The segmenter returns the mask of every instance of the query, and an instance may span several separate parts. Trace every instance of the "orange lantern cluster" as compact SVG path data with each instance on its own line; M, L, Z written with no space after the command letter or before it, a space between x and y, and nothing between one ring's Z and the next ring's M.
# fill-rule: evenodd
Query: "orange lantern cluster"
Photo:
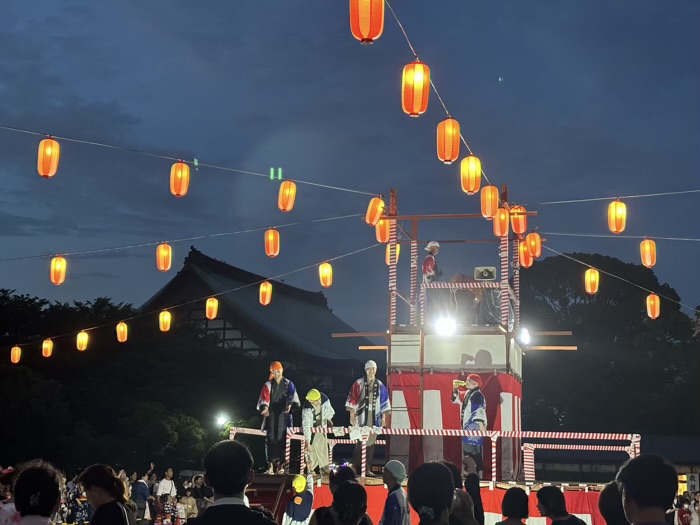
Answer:
M83 331L82 331L77 335L76 342L76 346L79 351L85 351L87 348L89 337L87 332Z
M183 162L177 162L172 165L170 175L170 192L176 197L182 197L187 194L190 180L190 169L189 165Z
M46 178L51 178L56 174L60 155L60 146L58 142L50 137L41 141L38 150L38 155L37 168L39 176Z
M520 235L524 234L527 230L527 218L526 211L525 207L521 206L513 206L510 210L510 214L512 229L515 234Z
M215 297L211 297L206 300L205 313L206 317L210 320L214 320L218 314L219 301Z
M172 315L168 310L164 310L159 313L159 328L161 332L167 332L171 329Z
M118 343L123 343L127 341L128 335L128 328L127 324L122 321L116 325L116 335Z
M599 288L600 279L599 278L599 271L593 268L590 268L586 270L584 279L585 283L585 289L587 293L592 295L597 293Z
M386 243L390 240L391 230L391 220L383 218L378 221L375 227L375 231L377 242L382 243Z
M656 263L656 244L654 240L648 239L644 239L640 244L640 250L641 260L643 265L648 268L652 268Z
M463 191L469 195L472 195L479 191L481 184L481 178L482 172L480 159L475 156L471 155L466 157L461 161L460 170L462 191Z
M430 70L428 66L417 60L405 66L402 78L402 106L405 113L412 117L417 117L422 114L427 110L430 88Z
M400 244L390 244L386 246L385 261L388 267L390 266L392 261L391 259L392 255L392 248L395 252L394 256L395 258L394 264L397 264L399 259L400 254L401 246Z
M481 190L481 214L487 219L493 219L496 215L498 211L499 196L497 187L488 185L490 186L484 186Z
M157 247L156 254L156 261L158 270L162 272L166 272L171 269L172 261L172 249L170 245L166 243L162 243Z
M660 299L658 295L652 293L647 296L646 301L647 313L649 317L653 320L658 318L660 314Z
M526 236L525 243L530 254L535 259L540 257L542 253L542 249L541 238L538 232L531 232Z
M59 255L52 259L50 267L50 279L52 283L56 285L60 285L64 282L66 277L67 266L66 259Z
M274 228L270 228L265 233L265 252L267 256L273 258L279 256L280 246L280 238L279 231Z
M509 211L505 208L498 208L495 216L493 219L493 231L495 236L500 237L504 237L508 235L509 227Z
M376 226L383 214L385 209L385 204L383 200L379 197L375 197L370 200L367 210L365 219L366 223L372 226Z
M528 246L526 242L520 242L518 249L519 259L519 263L520 267L525 268L529 268L533 265L534 261L533 257L530 253Z
M21 356L22 351L20 347L18 346L13 346L11 350L10 356L11 364L15 364L19 363Z
M265 281L260 284L259 291L259 301L261 305L265 306L269 305L271 301L273 288L271 283L269 281Z
M297 190L296 184L290 180L286 180L281 183L278 198L278 207L283 212L290 212L294 207Z
M350 25L353 36L363 44L371 44L382 35L384 24L384 0L350 0Z
M615 200L608 206L608 225L611 232L618 234L625 230L627 213L625 204L619 200Z
M328 262L323 262L319 267L319 276L321 285L325 288L331 287L333 280L333 270L332 265Z
M45 339L42 343L42 355L44 358L48 358L52 356L53 348L54 345L52 340L50 339Z
M461 139L460 134L460 126L458 121L450 117L448 117L437 125L437 155L440 161L446 164L450 164L456 160L459 156Z

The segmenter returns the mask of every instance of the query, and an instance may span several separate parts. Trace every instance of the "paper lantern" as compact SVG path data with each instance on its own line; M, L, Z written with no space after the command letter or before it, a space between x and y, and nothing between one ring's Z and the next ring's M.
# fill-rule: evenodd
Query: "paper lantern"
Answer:
M159 313L159 327L160 331L164 332L168 332L171 327L172 315L168 310L164 310Z
M440 161L446 164L450 164L456 160L459 156L461 139L460 134L460 126L458 121L450 117L448 117L437 125L437 155Z
M53 341L50 339L45 339L42 344L42 357L47 358L51 357L53 350Z
M290 212L294 207L297 189L296 184L290 180L284 180L280 186L278 200L278 207L283 212Z
M260 284L259 291L259 301L261 305L266 306L270 304L272 296L272 292L273 288L272 283L265 281Z
M500 237L504 237L508 235L509 229L509 211L505 208L498 208L496 215L493 219L493 231L495 236Z
M402 106L405 113L412 117L417 117L422 114L427 110L430 88L430 70L428 66L418 60L404 67L402 79Z
M51 178L56 174L60 155L60 145L55 139L48 138L41 141L39 146L37 168L39 175L45 178Z
M647 296L646 301L647 312L648 316L652 319L657 319L660 314L660 299L658 295L652 293Z
M608 222L609 228L613 233L618 234L625 230L626 222L626 205L622 202L618 200L614 200L608 207Z
M156 259L158 271L166 272L171 269L172 259L172 249L170 245L166 243L161 243L163 244L158 245L156 252Z
M333 278L333 270L331 264L327 262L323 262L319 267L319 276L321 285L325 288L329 288L332 284Z
M51 262L50 269L50 279L53 284L57 285L61 285L65 281L67 268L67 264L66 259L59 255L53 258Z
M85 351L87 347L89 337L87 332L83 331L81 331L77 336L76 341L76 345L78 350L81 351Z
M205 313L206 317L210 320L214 320L218 315L218 311L219 301L214 297L209 297L206 302Z
M21 356L22 351L20 347L18 346L14 346L13 348L12 346L10 358L12 364L16 364L19 363Z
M127 341L128 335L128 327L126 323L121 322L116 325L116 334L118 342L123 343Z
M640 250L641 260L643 265L648 268L652 268L656 263L656 245L654 240L648 239L644 239L640 244Z
M529 254L535 259L540 257L542 253L542 248L541 239L540 235L536 232L532 232L526 236L525 243L527 247Z
M597 293L599 288L599 271L593 268L590 268L586 270L584 279L585 283L585 288L586 292L592 295Z
M473 195L480 190L482 172L480 159L475 156L471 155L466 157L461 161L460 170L462 191L463 191L469 195Z
M513 232L516 234L520 235L524 234L527 230L527 220L526 209L522 206L513 206L510 210L511 223Z
M390 240L391 228L391 221L388 219L380 219L376 225L375 230L377 242L382 243L386 243Z
M384 23L384 0L350 0L350 25L353 36L363 44L368 45L380 37L383 31Z
M280 238L279 231L273 228L270 228L265 233L265 252L267 256L273 258L279 255L280 245Z
M495 186L484 186L481 190L481 212L484 217L489 220L494 218L498 210L499 197L498 188Z
M390 244L386 246L385 262L389 267L391 264L391 254L392 246L395 247L395 263L397 264L399 260L401 246L402 245L398 244L392 245Z
M189 165L183 162L177 162L172 165L170 175L170 192L176 197L182 197L187 194L190 180L190 169Z
M369 225L374 226L378 223L383 213L385 208L385 204L383 200L378 197L373 197L370 202L367 209L365 220Z
M529 268L533 265L534 261L533 257L530 253L526 242L520 242L518 249L519 259L519 263L520 267L525 268Z

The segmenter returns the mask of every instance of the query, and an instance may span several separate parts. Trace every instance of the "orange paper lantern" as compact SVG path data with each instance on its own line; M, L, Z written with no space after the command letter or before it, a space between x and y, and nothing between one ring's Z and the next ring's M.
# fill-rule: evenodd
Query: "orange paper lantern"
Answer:
M369 225L374 226L378 223L385 209L385 204L383 200L379 197L375 197L371 199L367 209L365 220Z
M371 44L382 35L384 24L384 0L350 0L350 25L353 36L363 44Z
M533 265L534 261L533 257L530 253L526 242L520 242L518 249L520 267L525 268L529 268Z
M382 243L386 243L390 240L391 228L391 221L388 219L380 219L376 225L375 230L377 242Z
M593 268L590 268L586 270L584 279L585 283L585 289L587 293L592 295L597 293L599 286L599 271Z
M85 351L87 347L89 338L88 333L84 331L81 331L77 336L76 341L76 345L78 350L81 351Z
M417 60L405 66L402 78L402 106L405 113L412 117L417 117L422 114L427 110L430 88L430 67Z
M652 319L657 319L660 314L660 299L658 295L652 293L647 296L646 301L647 312L648 316Z
M397 264L399 260L401 245L399 244L395 244L393 245L390 244L386 246L385 262L389 267L391 264L392 246L395 248L395 263Z
M10 358L12 364L16 364L19 363L21 356L22 351L20 347L18 346L14 346L13 348L12 346Z
M319 267L319 276L321 285L325 288L329 288L332 284L333 278L333 269L330 263L324 261Z
M505 208L498 208L496 215L493 219L493 231L495 236L500 237L504 237L508 235L509 227L509 211Z
M618 200L614 200L608 207L608 222L609 228L613 233L618 234L625 230L626 222L626 205L622 202Z
M279 255L280 245L280 238L279 231L273 228L270 228L265 233L265 252L267 256L273 258Z
M542 253L542 246L541 239L540 235L536 232L532 232L526 236L525 243L530 254L535 259L540 257Z
M272 292L273 288L272 283L265 281L260 284L259 291L259 301L264 307L270 304L272 296Z
M166 243L161 243L157 248L156 255L157 269L163 272L167 272L171 268L172 260L172 249L170 245Z
M284 180L280 186L278 200L278 207L283 212L290 212L294 207L297 189L296 184L290 180Z
M496 216L498 209L499 197L498 188L494 186L484 186L481 190L481 214L487 219L492 219Z
M38 157L37 168L39 175L45 178L51 178L56 174L60 155L60 145L55 139L48 138L41 141L38 150Z
M159 327L160 331L164 332L168 332L171 327L172 315L168 310L164 310L159 313Z
M187 194L190 180L190 169L189 165L183 162L177 162L172 165L170 175L170 192L176 197L182 197Z
M65 281L67 268L67 264L66 259L59 255L53 258L51 262L50 269L50 279L53 284L57 285L61 285Z
M50 339L45 339L42 344L42 357L47 358L51 357L53 349L53 341Z
M475 156L471 155L466 157L461 161L460 170L462 191L463 191L469 195L473 195L480 190L482 172L480 159Z
M128 335L128 327L126 323L121 322L116 325L116 334L118 342L123 343L127 341Z
M448 117L437 125L437 155L440 161L446 164L450 164L456 160L459 156L461 139L460 136L460 126L458 121L450 117Z
M215 297L211 297L206 300L205 315L209 320L213 320L217 317L218 313L218 309L219 303L218 299L214 298Z
M640 250L641 260L643 265L648 268L652 268L656 263L656 245L654 240L648 239L644 239L640 244Z
M516 234L520 235L524 234L527 230L527 220L526 209L522 206L513 206L510 210L511 223L513 232Z

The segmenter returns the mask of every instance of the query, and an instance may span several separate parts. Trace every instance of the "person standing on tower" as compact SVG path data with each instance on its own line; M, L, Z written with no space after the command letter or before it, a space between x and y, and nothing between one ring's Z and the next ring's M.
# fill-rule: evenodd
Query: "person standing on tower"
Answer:
M483 385L481 377L477 374L469 374L464 382L457 380L453 381L452 403L461 405L461 422L463 430L480 431L486 431L487 425L486 401L481 389ZM483 474L483 447L484 437L478 436L462 436L462 443L463 457L473 458L480 478ZM459 386L464 386L467 390L460 390Z
M428 284L439 280L442 274L438 267L436 257L440 250L440 244L436 241L430 241L425 248L425 251L430 252L426 256L423 262L422 267L423 283Z
M270 364L270 373L269 380L263 385L257 405L257 409L264 418L262 428L267 431L266 446L266 455L268 466L267 474L284 474L285 469L284 458L286 446L287 428L294 426L291 410L295 406L300 407L299 399L294 383L283 377L283 366L278 360Z
M333 426L332 419L335 413L327 396L316 389L310 389L306 396L306 401L302 409L302 428L304 436L306 449L309 457L308 466L309 471L312 475L318 466L320 476L328 475L329 471L329 451L327 434L319 433L312 433L311 427L329 427Z

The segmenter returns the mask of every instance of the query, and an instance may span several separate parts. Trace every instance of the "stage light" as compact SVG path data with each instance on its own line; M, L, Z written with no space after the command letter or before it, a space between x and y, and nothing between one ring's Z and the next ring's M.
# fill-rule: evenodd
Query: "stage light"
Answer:
M526 328L521 328L520 333L518 338L521 343L525 345L529 345L531 341L531 336Z
M223 426L228 422L228 418L227 416L223 414L219 414L216 421L218 426Z
M435 328L438 335L446 337L454 335L456 328L456 322L453 318L447 317L440 317L435 323Z

